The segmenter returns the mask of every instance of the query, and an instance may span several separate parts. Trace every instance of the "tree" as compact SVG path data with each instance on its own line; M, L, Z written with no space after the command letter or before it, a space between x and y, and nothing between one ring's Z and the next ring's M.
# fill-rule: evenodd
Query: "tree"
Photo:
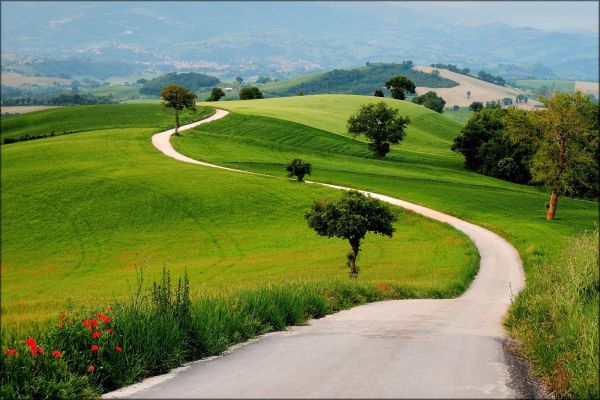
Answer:
M239 84L237 85L242 85L242 84L244 80L242 77L239 76L235 78L235 81Z
M385 87L390 90L393 98L395 99L404 100L406 97L406 93L414 94L416 89L415 84L407 78L403 76L396 76L385 83Z
M382 100L382 102L363 105L355 114L351 115L347 122L348 132L357 135L363 134L370 140L369 149L373 151L374 155L378 157L382 157L390 151L390 145L399 143L405 136L404 128L410 122L408 117L405 118L397 115L399 111L388 106Z
M262 93L261 92L257 87L253 86L246 86L240 90L239 95L240 100L260 99L264 98Z
M439 113L443 113L444 107L446 102L433 91L430 91L425 94L420 96L417 96L412 99L413 103L422 105L430 109Z
M483 103L481 102L472 102L469 107L469 110L475 112L477 112L483 109L484 107Z
M212 89L211 93L207 99L206 100L206 101L211 102L216 101L214 102L218 102L220 99L221 98L225 96L225 92L220 88L216 87Z
M460 135L455 138L451 150L462 153L465 157L465 167L483 174L514 182L525 183L530 179L529 162L532 152L529 146L513 142L506 132L504 119L508 111L500 108L485 108L472 116L462 130Z
M351 278L357 278L359 269L356 263L362 240L369 231L381 235L392 237L394 230L392 223L397 220L396 213L385 204L378 200L365 195L357 191L349 191L343 193L341 197L334 201L322 199L314 203L312 207L304 214L309 226L320 236L337 237L349 240L351 251L347 256L347 264Z
M384 97L384 94L382 90L378 89L377 88L374 92L373 96L378 97Z
M470 91L466 91L468 92L465 94L467 94L467 98L470 99L471 92Z
M312 169L311 164L300 159L296 158L287 164L285 168L288 173L288 177L292 177L295 176L299 182L302 182L305 175L311 175Z
M578 91L573 94L558 92L550 98L539 97L539 101L543 103L543 109L529 112L512 108L506 120L508 134L514 141L531 146L534 152L531 161L531 169L532 181L549 186L551 192L546 219L553 220L556 213L559 195L564 194L568 195L573 194L577 185L588 180L590 170L596 172L587 186L598 185L598 146L599 142L598 121L598 107L591 102L590 98Z
M180 126L179 116L179 112L186 108L192 112L196 112L195 100L197 95L183 87L176 85L168 85L163 88L160 93L162 100L162 108L173 108L175 111L175 121L176 125L175 130L175 135L179 135L178 130Z

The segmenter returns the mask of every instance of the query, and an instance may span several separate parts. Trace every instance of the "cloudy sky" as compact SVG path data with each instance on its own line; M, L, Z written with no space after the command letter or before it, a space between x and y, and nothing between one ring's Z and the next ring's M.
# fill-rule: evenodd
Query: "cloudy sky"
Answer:
M452 19L457 21L466 20L476 20L484 22L494 21L516 26L528 26L543 29L564 29L575 28L598 32L599 6L599 1L459 1L455 2L449 1L419 1L417 2L398 2L392 3L399 6L408 7L423 12L427 12L435 16Z

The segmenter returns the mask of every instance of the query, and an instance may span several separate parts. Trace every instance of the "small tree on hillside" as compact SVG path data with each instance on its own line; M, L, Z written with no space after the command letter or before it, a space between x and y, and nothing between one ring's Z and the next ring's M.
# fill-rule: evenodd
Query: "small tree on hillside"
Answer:
M374 155L378 157L384 157L390 150L390 145L399 143L405 136L404 128L410 122L408 117L405 118L398 115L398 110L387 106L385 102L380 102L363 105L355 114L351 115L347 122L348 132L357 135L363 134L370 140L369 149L373 151Z
M196 112L195 100L197 95L183 87L176 85L167 85L162 89L160 93L162 100L162 108L173 108L175 111L175 135L179 135L178 130L180 126L179 116L179 112L186 108L192 112Z
M396 76L385 83L386 88L390 90L393 98L400 100L404 100L406 97L406 93L414 94L416 89L415 84L407 78L403 76Z
M595 171L595 176L587 185L598 185L598 148L599 142L598 119L598 106L593 104L589 98L578 91L574 94L562 93L558 92L550 98L539 97L544 109L528 112L512 108L505 120L509 136L518 143L524 143L532 147L534 151L531 161L531 169L532 181L545 184L550 187L551 193L546 217L547 221L554 219L560 194L570 194L575 191L575 187L589 178L589 171Z
M417 96L412 99L413 103L422 105L430 109L439 113L443 113L444 107L446 103L444 99L440 97L433 91L430 91L425 94L420 96Z
M237 85L242 85L242 84L244 80L242 77L239 76L235 78L235 81L239 84Z
M296 177L299 182L302 182L305 175L311 175L312 169L311 164L302 160L298 158L294 158L291 162L287 164L285 168L288 173L288 177Z
M392 223L397 220L396 213L381 201L367 196L357 191L347 191L339 199L332 201L323 199L315 203L305 214L309 226L317 232L319 236L336 237L349 240L351 251L347 256L347 264L351 278L357 278L359 270L356 262L362 240L369 231L381 235L392 237L394 230Z
M384 97L384 94L382 90L378 89L374 92L373 96L378 97Z
M246 86L240 90L239 95L240 100L260 99L264 98L262 93L257 87L251 86Z
M211 93L207 99L206 100L206 101L211 102L218 102L221 98L225 96L225 92L220 88L216 87L212 89Z
M470 91L466 91L468 92L465 94L467 94L467 98L470 99L471 92Z
M481 102L472 102L469 107L469 110L475 112L481 111L484 107L483 103Z

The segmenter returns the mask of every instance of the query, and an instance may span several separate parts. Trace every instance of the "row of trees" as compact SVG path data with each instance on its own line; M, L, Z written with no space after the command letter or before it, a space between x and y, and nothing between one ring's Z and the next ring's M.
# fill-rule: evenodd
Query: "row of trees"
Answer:
M42 96L31 96L12 98L5 98L0 101L1 106L14 106L37 105L64 106L73 105L85 105L106 104L115 103L112 94L105 96L96 96L92 94L70 93L65 93Z
M469 169L488 175L520 183L542 184L550 188L551 194L548 204L547 219L552 220L555 216L559 195L565 195L577 197L596 198L600 195L598 165L600 161L598 124L599 118L599 106L592 103L589 97L579 92L574 94L558 93L551 98L540 98L544 108L534 111L528 111L511 107L507 109L491 106L485 107L475 113L470 119L452 145L452 150L462 153L465 157L465 166Z

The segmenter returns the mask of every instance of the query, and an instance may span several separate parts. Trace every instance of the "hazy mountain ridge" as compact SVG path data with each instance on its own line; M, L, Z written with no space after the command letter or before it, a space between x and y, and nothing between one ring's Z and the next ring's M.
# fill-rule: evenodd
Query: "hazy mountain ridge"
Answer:
M597 34L573 33L514 27L497 23L453 23L403 8L401 4L371 3L182 3L167 4L150 3L40 3L32 7L25 4L2 3L2 48L4 53L14 53L20 61L31 56L60 59L78 57L99 61L120 61L139 64L138 68L154 68L161 72L172 70L192 70L226 76L269 74L280 78L301 73L362 65L367 61L396 62L411 58L417 65L442 62L498 73L501 69L508 79L527 76L527 69L516 66L537 64L547 71L545 77L597 80L598 71Z

